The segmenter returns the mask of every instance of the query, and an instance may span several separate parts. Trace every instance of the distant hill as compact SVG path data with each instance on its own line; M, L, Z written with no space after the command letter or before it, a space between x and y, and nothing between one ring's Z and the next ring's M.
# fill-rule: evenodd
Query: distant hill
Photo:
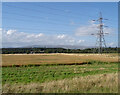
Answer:
M73 45L32 45L34 46L30 46L20 47L21 48L58 48L71 49L82 49L91 48L95 48L91 46L87 47L89 46L85 46Z

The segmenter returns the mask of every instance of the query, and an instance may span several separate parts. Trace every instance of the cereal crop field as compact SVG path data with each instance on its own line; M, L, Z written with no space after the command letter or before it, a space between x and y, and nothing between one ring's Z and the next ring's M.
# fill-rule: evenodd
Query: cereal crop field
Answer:
M91 61L95 61L110 62L118 62L118 54L101 54L103 55L99 54L66 54L62 53L64 54L3 54L2 57L2 66L6 66L19 65L27 65L31 64L33 65L37 64L35 65L46 64L76 64L74 63L78 64L85 63Z
M118 58L117 54L101 54L103 55L97 54L22 54L5 54L3 55L2 56L2 62L3 60L2 67L2 79L3 93L117 93L118 89Z

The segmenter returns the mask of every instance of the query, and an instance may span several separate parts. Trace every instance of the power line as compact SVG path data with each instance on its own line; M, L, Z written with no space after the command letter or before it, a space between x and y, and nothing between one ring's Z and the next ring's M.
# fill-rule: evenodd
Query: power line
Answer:
M36 6L49 9L51 10L55 10L67 13L72 13L73 16L73 12L69 11L67 12L66 10L55 8L46 6L36 5L34 6ZM80 15L81 14L83 16L94 17L96 16L92 16L85 14L83 15L82 13L74 12L75 14ZM32 3L31 5L33 5Z
M62 30L48 29L41 29L35 28L31 28L17 27L9 27L5 26L7 27L2 27L2 29L8 29L6 30L12 29L13 30L20 29L17 31L27 32L28 31L29 33L30 30L33 31L33 29L35 34L36 32L34 31L39 31L40 33L40 31L45 32L49 31L57 33L59 33L63 32L61 33L65 32L63 33L69 32L67 33L74 32L75 32L75 30L71 31L67 30ZM82 33L80 34L86 36L84 35L89 36L91 35L89 34ZM114 36L115 32L113 35L113 33L110 35ZM21 30L22 29L24 30Z
M48 29L46 30L46 29L44 30L44 29L22 28L22 27L2 27L4 29L10 28L10 29L16 30L16 29L24 29L23 31L21 30L20 31L22 31L22 32L27 32L27 31L32 30L32 31L35 30L36 31L37 30L37 31L42 31L43 34L44 32L51 31L51 32L55 32L55 33L58 32L58 33L61 33L61 32L63 33L63 32L65 33L68 32L69 34L70 32L74 32L74 30L72 31L67 30L65 31L65 30L54 30L54 29ZM84 33L81 33L81 35L86 35L87 36L88 35L89 36L90 34L84 34ZM43 31L45 31L43 32ZM18 31L19 31L19 30Z
M45 17L39 16L41 17L29 15L20 14L12 12L12 13L7 12L3 11L3 13L8 14L12 14L24 17L31 18L37 18L37 20L41 20L45 19ZM56 21L56 19L47 19L46 20L54 22L52 21L54 20ZM82 24L80 23L75 23L75 25L78 24ZM43 19L39 19L42 18L43 18ZM59 21L61 21L60 19ZM67 22L66 24L68 24ZM64 23L63 25L65 25ZM58 23L58 22L57 21L57 23Z
M47 20L47 25L48 24L52 24L59 25L70 25L68 24L59 24L55 22L48 22ZM17 19L14 18L13 20L17 20L18 22L18 20L23 21L30 21L34 22L34 21L30 20ZM27 16L30 17L27 15L22 15L14 13L14 14L22 16ZM36 22L37 23L41 23L38 21L39 20L35 21ZM29 16L31 17L35 17L37 16ZM46 21L42 21L42 22L46 22ZM7 18L10 20L12 19ZM8 6L8 5L7 4L7 6ZM13 7L13 6L12 5L12 7ZM15 5L15 7L16 7L16 6ZM17 6L17 8L18 8L18 7ZM25 7L25 9L26 9L26 8ZM7 13L8 13L8 12L7 11ZM37 18L38 18L39 17L37 17ZM6 19L6 18L5 17L5 19Z
M4 29L9 29L7 28L15 30L18 29L25 29L21 32L29 31L30 30L34 31L33 30L38 31L42 31L46 32L44 31L48 32L46 31L59 32L60 34L60 31L65 32L72 32L74 31L70 31L60 30L48 29L43 30L45 29L38 29L34 28L36 29L32 28L28 28L16 27L1 27Z
M23 7L21 8L20 7L7 5L5 3L5 6L9 7L13 7L21 9L27 10L35 12L36 11L37 12L41 12L41 11L41 10L32 9L24 8ZM13 14L21 16L28 16L29 19L31 17L32 19L32 17L40 19L38 18L40 17L36 16L26 15L14 13L4 12L3 10L3 13L12 14ZM58 20L60 19L46 19L51 21L55 20L56 21L57 20L62 21L62 19ZM77 24L82 24L80 23L75 23L74 26ZM49 14L56 15L56 14L48 13ZM42 18L43 18L45 17L39 16ZM83 15L82 13L83 16L87 14L85 14ZM43 13L46 13L44 12L42 11ZM57 14L57 15L61 15L59 14ZM60 9L62 11L64 10L62 10ZM47 6L47 8L48 8L48 7ZM57 9L56 8L56 10L57 10ZM88 14L88 16L89 16L89 15ZM42 20L43 20L44 19L42 19ZM71 21L71 23L72 23L72 22ZM65 25L65 24L64 23L64 25ZM58 10L59 10L59 9L58 9Z
M5 6L10 7L14 7L12 8L16 7L15 8L23 9L29 11L37 12L46 13L45 11L44 11L33 9L20 7L8 5L5 4ZM47 14L54 15L62 16L65 17L66 15L62 14L60 14L48 12ZM70 17L75 18L79 18L79 16L76 16L68 15L67 14L67 18ZM82 13L81 15L85 16L85 14L83 15ZM90 16L86 15L89 17L92 17Z
M10 17L5 17L5 15L3 19L7 20L5 19L12 20L23 22L27 22L30 23L28 22L40 23L40 22L53 25L59 25L64 26L62 25L67 26L72 26L73 27L75 25L65 24L61 24L54 22L47 21L39 20L41 21L36 20L38 21L31 20L27 20L15 18L11 19Z

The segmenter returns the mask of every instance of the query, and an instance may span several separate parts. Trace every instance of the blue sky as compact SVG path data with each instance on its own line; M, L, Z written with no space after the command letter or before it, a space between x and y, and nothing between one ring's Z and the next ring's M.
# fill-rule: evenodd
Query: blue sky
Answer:
M118 37L118 9L117 2L106 3L94 2L81 2L77 3L73 2L62 2L60 3L50 2L42 3L44 2L34 3L28 3L23 2L23 3L18 2L14 3L10 2L11 3L3 3L2 6L2 17L3 37L3 47L15 47L33 45L70 45L91 46L95 46L96 41L96 37L89 34L93 33L97 33L98 29L96 28L98 23L96 22L92 22L92 20L97 19L98 19L100 10L103 14L103 18L110 19L103 22L106 26L110 26L107 29L106 27L104 32L109 33L109 35L106 35L105 38L107 45L108 46L117 46L118 42L117 43Z

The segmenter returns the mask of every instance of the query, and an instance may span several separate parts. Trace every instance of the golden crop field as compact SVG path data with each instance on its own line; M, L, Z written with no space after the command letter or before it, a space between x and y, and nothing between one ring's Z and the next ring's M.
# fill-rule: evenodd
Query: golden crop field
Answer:
M70 54L60 53L62 54L56 53L57 54L52 53L54 54L2 54L2 66L20 65L36 64L71 64L75 63L80 64L85 62L94 61L110 62L118 62L118 54Z

